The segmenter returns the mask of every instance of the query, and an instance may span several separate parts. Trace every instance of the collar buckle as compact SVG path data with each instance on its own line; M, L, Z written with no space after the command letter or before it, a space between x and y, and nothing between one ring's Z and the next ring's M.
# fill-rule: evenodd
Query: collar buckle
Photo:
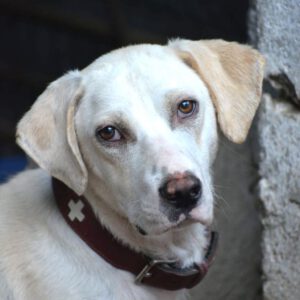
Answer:
M171 264L176 262L176 260L163 260L153 259L151 260L150 260L136 277L135 279L135 283L137 284L141 284L144 278L148 278L152 276L151 269L157 265L162 264Z

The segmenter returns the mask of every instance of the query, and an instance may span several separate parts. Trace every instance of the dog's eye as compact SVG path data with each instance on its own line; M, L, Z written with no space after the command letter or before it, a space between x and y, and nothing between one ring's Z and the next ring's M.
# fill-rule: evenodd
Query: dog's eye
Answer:
M96 133L97 137L98 137L105 141L113 142L120 141L122 138L122 136L120 132L114 127L109 125L109 126L104 127L100 129L97 129Z
M177 116L181 118L181 119L189 117L194 113L196 106L196 102L192 100L185 100L181 102L180 102L178 106L178 110L177 114L179 115Z

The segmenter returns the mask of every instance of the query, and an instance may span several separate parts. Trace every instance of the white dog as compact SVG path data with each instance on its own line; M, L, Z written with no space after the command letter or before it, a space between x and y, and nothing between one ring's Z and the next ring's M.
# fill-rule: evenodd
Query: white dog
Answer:
M188 288L196 284L204 275L207 270L214 242L209 230L213 217L213 196L211 170L217 148L217 119L222 132L233 142L240 143L244 141L260 100L264 61L261 55L250 47L218 40L196 41L174 40L166 46L144 45L126 47L103 56L81 71L72 71L52 83L18 124L16 141L42 168L23 172L0 187L0 299L33 300L167 299L184 299Z

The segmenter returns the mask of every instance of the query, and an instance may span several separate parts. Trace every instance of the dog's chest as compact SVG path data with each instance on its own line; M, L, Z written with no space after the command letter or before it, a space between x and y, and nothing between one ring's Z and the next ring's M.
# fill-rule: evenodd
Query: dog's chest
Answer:
M149 287L145 285L138 285L134 283L134 276L127 272L116 269L100 259L101 263L97 260L97 266L94 267L90 266L90 270L83 272L77 279L75 274L69 274L69 276L74 278L73 287L77 290L75 295L82 295L77 299L96 300L118 299L127 300L139 299L148 300L155 300L159 299L166 300L185 300L187 293L184 291L170 291ZM63 288L66 292L68 289L68 285ZM68 280L63 280L65 284ZM73 294L71 299L75 299ZM80 274L79 270L75 273Z
M85 274L83 273L79 276L74 277L74 274L63 274L69 276L69 283L67 280L55 281L50 282L49 278L47 278L47 282L43 282L43 280L37 283L32 290L26 289L27 296L23 300L36 300L40 299L51 300L55 299L62 300L68 299L81 300L121 300L131 300L135 299L152 300L162 299L163 300L182 300L186 299L186 293L183 291L172 292L148 287L143 285L137 286L132 280L131 275L129 275L124 272L110 272L106 269L105 273L95 276L95 274ZM61 276L57 276L58 279Z

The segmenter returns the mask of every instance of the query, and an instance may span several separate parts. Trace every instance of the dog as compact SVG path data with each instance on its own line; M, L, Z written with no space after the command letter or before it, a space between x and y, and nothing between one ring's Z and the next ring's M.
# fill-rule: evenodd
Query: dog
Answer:
M218 127L229 140L238 144L244 141L260 101L263 75L264 59L260 53L248 46L221 40L205 40L195 41L176 39L165 45L134 45L119 49L102 56L81 71L71 71L49 85L17 125L17 143L41 167L22 172L0 187L0 299L42 300L159 299L186 299L188 288L195 285L205 274L209 266L207 250L212 251L213 198L212 165L216 155L218 140ZM140 259L142 269L132 270ZM189 278L185 284L177 277ZM156 271L161 278L151 278ZM143 256L148 262L143 267ZM198 277L191 283L191 276Z

